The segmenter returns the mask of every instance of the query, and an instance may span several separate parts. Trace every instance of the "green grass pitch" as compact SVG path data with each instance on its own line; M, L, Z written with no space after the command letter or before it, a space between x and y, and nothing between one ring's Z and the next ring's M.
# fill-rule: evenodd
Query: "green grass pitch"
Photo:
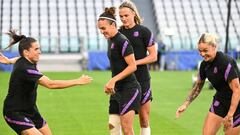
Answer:
M90 85L73 87L62 90L50 90L43 87L39 86L37 104L41 114L48 123L54 135L108 135L108 101L109 97L103 92L103 87L110 78L111 75L109 71L83 71L85 72L63 73L64 72L56 73L43 73L52 79L72 79L85 74L92 76L94 80ZM152 80L152 89L154 98L151 105L151 127L152 135L199 135L201 134L203 122L206 115L211 104L212 97L216 91L209 90L205 86L199 97L193 102L185 113L177 121L175 118L175 112L177 108L184 101L192 86L191 81L191 77L195 72L188 71L184 72L174 71L170 72L167 71L163 72L151 72ZM0 108L2 109L4 99L7 93L8 81L11 73L0 72ZM0 135L14 135L15 133L7 125L3 118L1 110L0 123ZM139 135L139 128L138 115L135 118L134 126L135 134ZM219 134L223 134L222 129Z

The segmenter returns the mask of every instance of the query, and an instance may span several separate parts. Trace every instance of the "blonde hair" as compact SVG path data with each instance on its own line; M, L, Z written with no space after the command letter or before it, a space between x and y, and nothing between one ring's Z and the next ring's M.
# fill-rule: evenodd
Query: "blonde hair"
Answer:
M219 42L219 37L215 34L207 33L203 33L200 37L198 43L198 44L203 43L205 43L212 46L217 46Z
M141 18L139 13L137 9L135 4L129 0L127 0L123 2L122 3L119 7L119 9L126 7L127 8L131 9L135 14L134 18L134 22L137 24L141 24L142 22L142 18Z

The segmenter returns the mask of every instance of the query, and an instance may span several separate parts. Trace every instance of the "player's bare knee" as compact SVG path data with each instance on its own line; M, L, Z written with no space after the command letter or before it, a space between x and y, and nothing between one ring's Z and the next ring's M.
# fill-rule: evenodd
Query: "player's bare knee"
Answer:
M149 125L148 121L143 121L145 122L141 123L141 128L148 128L149 126Z
M141 128L145 128L149 127L149 120L147 119L141 118L140 120L140 124Z
M126 126L121 128L123 128L124 135L125 134L129 134L132 130L130 127Z
M146 117L144 118L145 117L140 117L140 125L142 128L146 128L149 127L149 121Z
M132 125L131 125L126 121L121 121L121 124L124 134L128 134L132 132L133 128Z

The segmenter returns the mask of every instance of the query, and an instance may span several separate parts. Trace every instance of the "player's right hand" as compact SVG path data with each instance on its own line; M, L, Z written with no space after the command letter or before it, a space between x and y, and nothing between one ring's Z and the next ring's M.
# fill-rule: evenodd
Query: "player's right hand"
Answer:
M111 95L115 94L115 90L110 88L107 88L107 86L104 86L104 91L107 95Z
M187 106L188 105L184 104L182 105L177 109L176 114L176 118L179 118L182 113L186 110Z
M115 94L115 90L113 89L115 89L115 85L116 81L112 78L113 79L110 79L104 87L104 92L109 95L110 93L110 95Z

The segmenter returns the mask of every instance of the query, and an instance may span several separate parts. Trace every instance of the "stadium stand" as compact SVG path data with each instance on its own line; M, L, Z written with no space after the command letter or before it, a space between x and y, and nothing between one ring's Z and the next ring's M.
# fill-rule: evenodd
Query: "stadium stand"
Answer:
M178 50L187 50L196 49L196 41L199 35L204 32L215 33L221 36L221 50L224 47L226 31L225 31L227 19L227 0L203 0L199 1L193 0L176 0L178 1L170 0L153 0L157 14L160 33L163 37L166 28L174 30L174 34L170 41L167 39L163 40L168 44L169 44L171 49ZM229 30L230 38L230 49L235 49L237 45L240 45L240 28L239 30L240 24L240 0L233 0L231 8L231 15L230 32Z
M61 70L69 70L69 67L59 66L64 60L61 61L59 58L67 57L69 62L63 65L72 65L72 69L78 71L84 67L84 66L79 67L80 62L78 61L87 60L84 58L87 51L93 51L106 50L106 40L102 37L97 29L96 25L97 17L102 11L106 6L117 6L123 1L119 0L50 0L0 0L0 50L6 47L9 41L9 37L5 34L9 29L14 28L18 29L20 33L36 38L39 42L41 46L42 53L44 53L40 64L40 68L44 70L52 69L56 71L56 69ZM17 52L17 46L15 46L8 51L8 56L12 54L10 52ZM55 63L56 64L49 67L60 67L58 68L50 68L42 66L46 64L51 64ZM64 54L69 52L71 57ZM7 70L6 68L2 68L3 70ZM14 57L16 53L13 53ZM10 70L11 68L7 69Z
M0 21L1 19L0 28L0 40L1 42L0 49L5 47L8 42L8 37L2 33L7 31L11 28L17 28L20 32L30 36L34 37L40 41L41 46L44 53L58 53L81 52L82 46L89 50L98 50L105 49L106 51L105 43L96 26L97 17L102 11L105 6L118 6L121 2L121 0L55 0L0 0Z
M76 60L75 64L79 64L83 60L89 59L88 62L96 62L94 63L88 63L88 65L96 65L92 67L88 67L88 69L108 69L108 67L104 66L105 68L96 66L97 65L101 65L100 61L91 60L99 57L106 59L106 56L101 52L107 51L107 42L99 32L96 26L97 17L105 7L114 6L118 7L123 0L0 0L0 49L4 49L9 41L9 38L3 33L11 28L15 28L19 29L19 32L36 38L40 43L43 54L49 54L47 55L52 61L55 56L57 61L61 54L75 54L70 56L80 58ZM153 0L147 1L133 0L139 8L141 14L146 22L152 20L156 22L146 24L154 33L156 37L161 36L168 49L167 55L171 59L173 54L181 55L182 54L196 49L196 42L199 35L204 32L208 32L215 33L221 36L221 44L220 49L224 49L226 31L227 13L227 0L203 0L199 1L195 0ZM230 40L229 47L230 50L235 50L240 44L240 0L233 0L231 8L231 18L229 36ZM182 68L179 64L175 67L169 67L169 69L183 70L193 69L188 67ZM8 51L11 52L17 52L17 46L15 46ZM147 4L151 4L151 6L141 5L142 1ZM175 58L170 60L178 60L179 56L175 56ZM150 14L145 14L143 12L153 14L153 19ZM103 65L107 65L105 59ZM142 10L153 10L146 12ZM153 23L157 26L152 27ZM180 63L179 61L175 61L175 63ZM44 60L48 61L45 56ZM90 56L87 58L83 58L86 56ZM52 63L50 62L42 62L45 63ZM194 50L192 54L196 53ZM84 54L89 53L89 55Z

